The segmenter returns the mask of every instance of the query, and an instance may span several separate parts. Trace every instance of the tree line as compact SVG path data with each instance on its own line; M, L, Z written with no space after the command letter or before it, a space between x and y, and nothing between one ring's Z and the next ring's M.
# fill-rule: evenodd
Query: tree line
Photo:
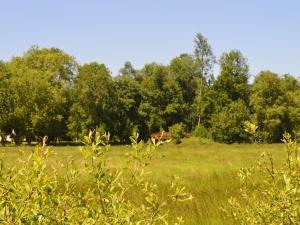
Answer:
M151 133L162 130L168 131L177 128L204 138L210 138L218 142L230 143L237 142L251 142L249 136L244 131L242 122L249 121L257 125L257 138L263 142L279 142L284 132L288 132L296 136L300 136L300 80L290 74L282 75L269 71L263 71L256 75L253 84L249 83L249 66L247 60L239 50L233 50L225 53L217 60L208 41L202 34L198 33L195 37L194 44L194 52L190 54L183 54L171 60L167 66L157 63L151 63L144 65L142 69L136 70L130 62L126 62L117 76L112 76L108 68L103 64L93 62L81 65L77 62L74 57L57 48L41 48L33 46L21 56L13 57L8 61L0 61L0 121L1 135L10 134L13 128L20 140L25 138L29 142L47 134L49 139L72 140L79 139L90 130L110 131L113 142L126 143L134 131L138 131L145 140ZM213 73L213 68L216 63L220 64L220 72L216 77Z

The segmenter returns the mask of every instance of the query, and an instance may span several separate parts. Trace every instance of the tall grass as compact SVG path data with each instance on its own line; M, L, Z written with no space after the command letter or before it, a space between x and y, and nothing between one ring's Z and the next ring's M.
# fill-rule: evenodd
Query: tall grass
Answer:
M192 193L194 200L176 205L172 205L169 209L171 215L178 216L183 216L186 224L204 225L213 224L233 224L232 221L224 216L220 208L227 205L227 201L230 196L238 196L239 181L237 177L238 168L254 165L263 151L271 153L274 157L276 163L280 164L285 160L284 156L283 145L279 144L262 145L250 144L235 144L231 145L219 144L200 144L197 139L190 138L183 140L181 145L167 144L160 147L150 167L151 173L150 178L156 181L161 187L161 194L167 190L169 181L175 174L181 177L183 182L186 187L188 192ZM53 147L55 154L49 160L49 165L59 168L62 177L65 169L60 166L71 157L78 168L83 168L83 159L78 147ZM113 146L111 151L108 155L110 167L121 167L125 166L127 156L126 155L130 150L130 146ZM0 152L1 156L9 166L17 165L18 150L22 149L25 153L33 150L33 147L1 147ZM88 178L82 177L80 186L83 188L88 186ZM127 197L139 201L135 193L129 193Z

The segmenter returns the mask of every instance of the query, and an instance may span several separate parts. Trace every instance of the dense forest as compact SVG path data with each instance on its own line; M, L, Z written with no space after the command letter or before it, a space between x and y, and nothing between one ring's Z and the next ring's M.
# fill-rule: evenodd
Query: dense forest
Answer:
M0 61L0 121L1 135L8 135L14 130L19 140L33 141L44 135L48 135L50 140L77 140L89 131L96 128L102 131L110 131L113 142L126 143L133 131L138 131L145 139L153 132L163 130L180 129L187 133L225 143L244 142L252 141L243 129L243 123L248 120L257 125L257 139L263 142L279 142L284 132L289 132L296 136L300 134L300 81L293 75L282 75L269 71L263 71L256 75L253 84L249 83L249 66L246 58L238 49L223 53L217 60L207 40L200 32L195 37L193 53L181 55L172 59L168 65L153 63L147 64L139 70L135 69L130 62L126 62L117 76L113 76L105 65L96 62L80 65L76 61L74 57L57 48L40 48L36 46L31 47L23 56L13 57L8 62ZM213 74L213 66L218 63L220 67L220 74Z

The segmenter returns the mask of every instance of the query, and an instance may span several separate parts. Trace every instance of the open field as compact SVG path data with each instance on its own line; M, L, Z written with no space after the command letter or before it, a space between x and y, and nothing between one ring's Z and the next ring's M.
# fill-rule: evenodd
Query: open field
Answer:
M255 145L245 144L235 144L231 145L219 144L200 144L196 138L185 139L181 145L167 144L158 148L157 154L150 167L152 172L151 176L161 187L162 194L166 188L171 177L175 174L181 177L188 191L192 193L195 198L191 201L170 209L171 214L184 216L185 224L233 224L228 219L224 218L219 208L226 205L228 198L233 195L237 195L238 187L239 183L236 175L239 168L253 165L263 151L272 153L277 164L283 162L285 158L284 147L282 144ZM57 167L71 158L75 160L75 164L80 168L83 162L81 154L78 147L54 147L54 154L51 159L50 164ZM126 154L131 148L127 146L113 146L110 153L108 155L111 166L116 167L122 167L126 161ZM22 149L26 152L30 152L34 147L0 147L0 156L7 165L17 165L18 149Z

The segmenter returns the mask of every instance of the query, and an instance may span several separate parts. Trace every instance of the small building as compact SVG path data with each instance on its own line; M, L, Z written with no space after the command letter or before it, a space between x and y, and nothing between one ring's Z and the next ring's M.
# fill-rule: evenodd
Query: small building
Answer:
M161 132L152 133L151 135L151 139L160 140L165 141L163 140L168 140L172 138L172 136L170 132L160 131Z

